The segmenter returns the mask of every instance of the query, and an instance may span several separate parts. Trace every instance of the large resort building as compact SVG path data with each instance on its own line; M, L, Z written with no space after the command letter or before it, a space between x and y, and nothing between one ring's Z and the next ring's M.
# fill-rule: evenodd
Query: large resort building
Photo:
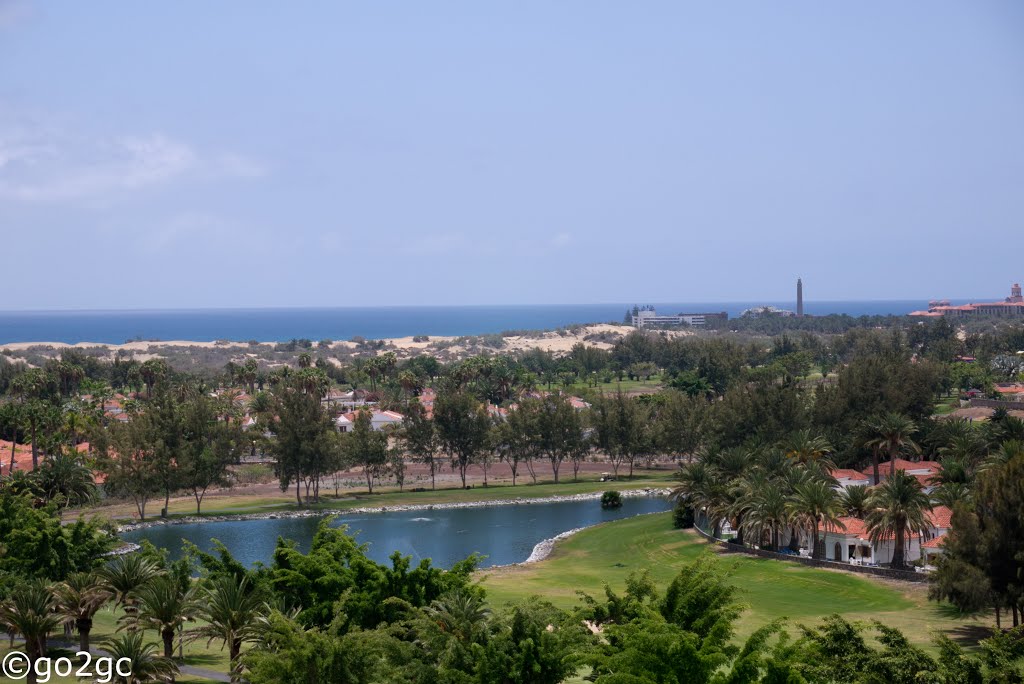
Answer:
M713 319L728 320L728 312L700 313L682 313L671 315L658 315L654 309L642 309L635 312L631 317L632 325L637 328L686 325L695 326L701 326L706 325L707 321Z
M910 312L909 316L926 317L939 317L943 316L958 317L966 317L979 315L1000 316L1024 316L1024 299L1020 283L1013 283L1010 296L999 302L988 302L972 303L961 305L951 305L949 300L936 300L930 301L927 310Z

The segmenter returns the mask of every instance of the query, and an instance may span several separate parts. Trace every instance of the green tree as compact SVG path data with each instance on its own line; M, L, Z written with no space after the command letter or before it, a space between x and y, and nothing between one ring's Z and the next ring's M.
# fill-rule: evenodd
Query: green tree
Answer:
M362 468L367 484L369 493L373 494L373 480L380 477L386 472L388 464L388 436L385 432L374 430L372 426L372 416L368 410L359 410L356 415L351 432L343 433L344 447L347 457L347 461Z
M485 409L475 397L464 391L440 393L434 405L434 419L442 447L451 457L453 468L457 468L464 488L466 484L466 474L468 467L478 461L482 452L489 447L491 421Z

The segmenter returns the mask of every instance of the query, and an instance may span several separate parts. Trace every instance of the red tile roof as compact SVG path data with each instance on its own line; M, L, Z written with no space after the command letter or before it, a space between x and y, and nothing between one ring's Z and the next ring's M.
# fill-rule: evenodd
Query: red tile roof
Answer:
M837 468L830 471L831 476L837 479L848 479L852 480L865 481L869 482L872 476L863 474L853 469L847 469Z
M938 529L951 529L951 522L952 510L945 506L935 506L927 515L928 520L931 525Z
M923 543L921 547L926 548L935 549L940 548L944 545L946 538L947 534L941 534Z

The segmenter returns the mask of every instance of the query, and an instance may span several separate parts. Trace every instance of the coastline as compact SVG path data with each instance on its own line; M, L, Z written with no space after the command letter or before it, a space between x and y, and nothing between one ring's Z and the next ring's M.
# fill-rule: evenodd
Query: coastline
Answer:
M600 500L602 492L591 492L578 494L531 498L521 498L479 501L425 504L411 504L392 506L356 507L347 509L308 510L250 514L205 516L187 516L166 520L158 519L118 526L118 534L160 526L195 524L218 522L235 522L260 520L323 517L398 512L404 512L525 505L593 500ZM668 495L672 491L668 488L646 488L620 491L622 498L660 497Z

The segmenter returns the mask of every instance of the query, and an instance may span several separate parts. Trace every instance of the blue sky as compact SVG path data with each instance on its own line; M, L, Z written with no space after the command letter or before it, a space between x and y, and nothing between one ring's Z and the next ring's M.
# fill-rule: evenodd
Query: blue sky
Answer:
M152 3L0 1L0 309L789 300L798 274L810 299L847 299L1005 296L1012 281L1024 279L1024 2L1007 1L863 3L574 2Z

